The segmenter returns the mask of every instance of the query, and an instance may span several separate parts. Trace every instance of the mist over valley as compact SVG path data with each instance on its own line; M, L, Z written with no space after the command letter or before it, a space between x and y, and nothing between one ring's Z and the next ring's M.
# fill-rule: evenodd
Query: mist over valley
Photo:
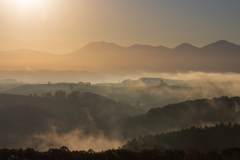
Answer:
M155 73L151 75L155 77L144 77L136 79L126 79L120 82L91 83L90 81L68 82L41 82L43 83L18 81L13 79L2 79L0 83L1 95L0 93L1 125L1 146L5 148L25 148L30 147L39 150L45 151L51 148L59 148L66 145L71 150L87 150L91 148L96 151L99 151L114 148L118 148L126 144L128 140L149 134L153 135L171 131L176 131L194 126L198 127L213 126L218 123L239 122L239 87L239 73L216 73L190 72L188 73ZM159 78L160 75L169 78ZM133 78L138 76L132 75Z
M153 0L144 1L138 0L38 0L0 0L0 156L0 160L36 160L40 159L77 160L81 159L90 160L190 160L200 159L223 160L231 160L240 159L240 38L239 27L240 1L205 1L173 0L169 1Z

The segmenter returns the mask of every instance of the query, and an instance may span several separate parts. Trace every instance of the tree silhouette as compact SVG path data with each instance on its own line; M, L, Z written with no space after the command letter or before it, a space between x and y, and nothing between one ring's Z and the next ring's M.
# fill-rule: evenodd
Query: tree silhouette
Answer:
M161 149L176 148L180 148L186 150L192 148L199 149L197 150L203 151L215 149L222 149L233 146L240 146L240 125L236 122L233 126L232 123L221 123L211 127L191 127L188 129L182 129L181 131L177 131L159 134L154 136L150 135L142 136L136 139L132 139L132 140L127 142L123 147L124 149L128 149L132 150L139 151L146 149Z
M58 99L65 99L66 97L66 93L67 95L66 91L62 90L58 90L54 93L54 97Z

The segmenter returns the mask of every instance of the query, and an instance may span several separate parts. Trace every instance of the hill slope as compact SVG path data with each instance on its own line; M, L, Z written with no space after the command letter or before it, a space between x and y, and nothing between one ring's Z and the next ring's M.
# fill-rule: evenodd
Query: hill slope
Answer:
M118 129L116 122L117 120L138 114L141 111L128 104L119 102L93 93L87 92L81 94L77 91L72 92L68 96L64 90L58 90L53 95L49 94L45 94L43 97L11 95L7 94L0 94L0 124L1 128L0 139L0 147L15 148L24 147L32 147L36 148L44 144L48 148L60 143L54 139L49 139L43 138L53 134L55 137L71 134L74 132L74 136L85 137L91 137L103 135L107 138L113 138L113 132Z
M146 149L161 149L161 150L177 148L186 150L189 149L196 149L202 151L214 150L215 149L221 150L230 147L235 147L240 146L240 124L235 123L234 125L230 123L226 124L221 123L214 126L215 127L210 127L200 128L192 127L188 129L183 129L180 131L165 133L160 134L156 135L149 135L128 141L122 148L130 150L139 151Z
M239 122L240 118L240 97L219 97L221 98L207 99L202 99L190 101L187 101L180 103L168 105L162 108L154 108L149 110L146 114L125 119L121 123L123 130L123 134L127 137L137 137L143 135L163 132L176 130L193 126L200 126L211 125L222 122Z

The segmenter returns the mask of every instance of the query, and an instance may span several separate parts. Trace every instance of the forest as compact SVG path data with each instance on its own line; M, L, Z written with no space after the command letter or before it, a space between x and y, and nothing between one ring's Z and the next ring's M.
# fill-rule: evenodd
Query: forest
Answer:
M210 127L209 126L201 127L191 127L187 129L183 129L179 131L170 132L154 135L147 135L133 139L128 142L121 148L136 151L140 151L148 149L157 149L164 150L174 148L180 148L184 150L188 150L188 149L192 148L196 149L200 151L208 151L213 149L222 150L226 148L240 145L240 123L227 123L229 124L220 123Z
M225 128L226 134L233 130L236 135L230 135L237 138L237 133L235 131L238 126L240 111L240 97L236 96L219 96L224 94L231 95L237 95L236 90L232 89L237 83L202 81L186 81L174 79L152 78L142 78L135 80L127 79L118 83L102 83L92 84L89 82L67 83L56 83L32 84L20 83L13 80L11 82L1 81L0 108L0 124L1 128L0 137L0 147L9 149L13 148L18 149L32 148L37 151L44 152L52 148L59 148L66 145L70 151L77 150L87 150L90 148L97 152L120 148L135 151L146 149L159 149L163 151L167 149L183 149L185 153L189 148L194 148L202 152L214 149L221 149L239 146L237 139L235 145L229 141L220 145L221 141L205 146L194 141L210 137L219 132L209 132L217 124L221 126L230 124L232 125ZM221 135L209 139L220 138L225 135L223 131L219 131ZM216 98L203 98L209 96L216 92ZM197 130L197 132L189 133L188 130ZM201 137L194 140L200 133ZM161 140L156 140L155 137L160 137ZM210 130L205 130L205 125ZM207 132L207 137L202 136ZM160 142L156 144L152 141Z
M1 124L0 143L1 147L5 148L22 148L31 147L40 150L46 150L51 147L68 146L71 150L79 148L84 149L92 148L96 150L102 150L122 146L129 140L140 136L153 135L171 131L176 131L194 126L198 127L205 126L212 126L221 122L226 123L230 122L234 123L239 121L239 115L240 97L229 97L225 96L211 99L204 99L190 100L178 103L167 105L163 107L153 108L146 112L139 107L135 106L123 101L117 101L94 93L88 92L73 91L69 93L63 90L57 90L53 93L47 92L41 96L33 95L23 96L25 95L4 94L0 94L0 126ZM232 147L227 144L221 148Z
M194 149L190 149L186 151L179 149L175 149L159 150L155 149L151 150L143 150L139 152L131 151L123 149L114 149L98 152L94 152L91 148L87 151L69 151L67 147L63 146L58 149L49 149L48 151L42 152L37 151L31 148L23 149L3 149L5 148L0 149L0 159L7 160L5 159L18 160L75 160L107 160L105 159L114 160L147 160L145 159L152 160L238 160L240 156L240 148L236 147L227 148L221 151L212 150L205 152L200 152Z

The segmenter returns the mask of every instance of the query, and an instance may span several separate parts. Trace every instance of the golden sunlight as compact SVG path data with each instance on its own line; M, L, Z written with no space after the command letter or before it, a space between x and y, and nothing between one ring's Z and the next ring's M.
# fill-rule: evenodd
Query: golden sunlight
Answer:
M8 1L9 5L10 5L16 8L27 10L28 9L33 9L37 7L40 7L42 5L43 1L44 0L10 0Z
M35 3L39 2L35 0L18 0L19 2L18 3L22 6L30 6L35 5Z

